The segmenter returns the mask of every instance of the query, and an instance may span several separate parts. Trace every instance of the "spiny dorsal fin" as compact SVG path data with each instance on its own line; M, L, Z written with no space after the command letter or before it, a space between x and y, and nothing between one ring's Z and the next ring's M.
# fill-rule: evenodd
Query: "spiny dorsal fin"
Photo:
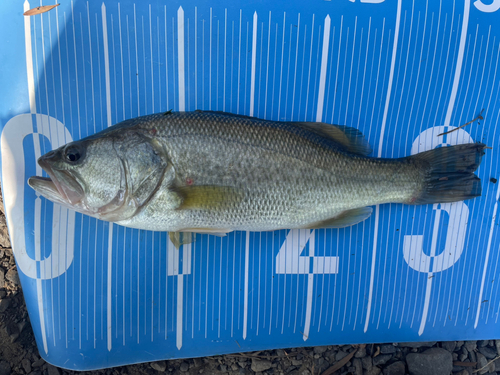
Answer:
M233 187L221 186L201 185L203 186L186 186L173 189L182 197L182 202L178 209L217 209L240 202L243 197L243 193L239 190Z
M332 125L319 122L297 122L296 125L311 131L322 136L333 140L341 145L344 150L348 152L365 156L369 155L372 151L372 150L369 144L365 139L362 133L357 129L351 127L336 125Z
M367 219L372 213L373 209L370 207L365 207L344 211L339 215L333 218L307 225L305 229L335 228L342 228L354 225Z

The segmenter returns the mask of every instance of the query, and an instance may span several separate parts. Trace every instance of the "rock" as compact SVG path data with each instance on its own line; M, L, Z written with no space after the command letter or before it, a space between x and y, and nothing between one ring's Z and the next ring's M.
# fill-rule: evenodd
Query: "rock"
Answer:
M18 323L18 327L20 334L23 331L27 324L26 320L24 320Z
M322 358L319 358L316 364L316 366L318 370L319 373L323 373L326 369L330 367L330 366L329 362Z
M9 336L11 341L11 343L13 343L18 339L20 334L18 333L20 332L16 332L14 333Z
M277 356L281 358L285 357L286 355L284 350L282 349L277 349L276 352Z
M28 374L30 373L32 369L31 367L31 363L29 359L28 358L24 358L21 363L24 370L25 370L26 374Z
M159 361L157 362L152 362L150 365L152 368L159 372L165 372L165 371L167 367L166 361Z
M416 343L407 342L399 343L398 346L403 347L417 348L424 347L431 347L436 344L436 341L431 341L433 342L414 342Z
M7 299L1 299L0 302L0 313L1 313L5 312L8 308L10 304L10 299L6 298Z
M482 370L478 371L478 374L480 375L492 372L496 371L495 370L495 365L492 361L487 367L488 361L484 355L480 353L476 353L477 361L477 368L480 369L482 368Z
M335 361L339 361L341 360L349 354L343 351L338 351L340 352L336 353L335 357Z
M376 366L383 365L389 361L392 357L392 355L390 354L383 354L381 355L376 356L378 357L373 358L373 365Z
M180 366L180 371L185 372L187 372L189 369L189 364L186 362L182 362ZM227 367L226 370L223 370L224 371L227 371ZM222 372L222 368L221 370Z
M465 347L463 347L460 349L459 356L460 357L458 357L461 362L462 360L462 362L466 360L468 356L468 352L466 348L465 350Z
M0 267L0 288L4 288L5 284L5 273L4 269Z
M493 363L495 364L495 368L496 370L500 370L500 358L498 359L496 359Z
M479 348L487 346L489 344L489 340L481 340L477 342L477 345Z
M370 370L373 366L372 358L370 357L365 357L363 358L362 359L362 363L363 369L368 370Z
M455 375L469 375L469 372L468 371L464 369L465 370L463 370L458 373L453 374Z
M195 367L200 367L203 363L202 359L197 357L198 358L193 358L193 362Z
M464 345L464 341L456 341L456 348L460 348Z
M6 295L6 294L5 290L0 290L0 299L3 299Z
M225 365L220 365L220 371L224 373L227 372L227 366ZM183 370L182 363L180 369L183 372L187 372L189 369L189 365L186 370L185 366Z
M354 374L357 375L363 375L363 368L361 359L357 358L354 358L352 362L353 364L354 369L355 367Z
M500 355L500 340L495 340L495 345L497 352L498 355Z
M479 352L484 355L487 359L494 359L497 355L495 350L487 346L485 346L479 348Z
M267 360L262 360L253 358L252 360L251 369L255 372L262 372L267 370L271 368L273 366L272 365L271 361Z
M360 346L354 356L356 358L362 358L366 357L367 353L366 351L366 347L364 346L361 347Z
M393 345L381 345L380 348L382 354L391 354L396 352L396 347Z
M450 352L452 352L454 351L456 346L456 342L454 341L445 341L447 342L442 342L441 345L442 348Z
M477 347L476 341L466 341L464 344L464 346L467 350L469 353L475 350Z
M32 367L37 368L45 364L45 360L43 358L39 358L39 359L32 363Z
M401 361L400 361L392 363L383 369L383 374L386 375L405 375L405 364Z
M13 269L8 270L5 276L5 278L11 282L15 285L18 286L20 283L19 277L16 269L15 268L11 268Z
M443 375L451 373L453 365L451 353L441 348L432 348L420 353L411 353L407 355L406 360L409 372L412 375Z
M314 347L313 351L317 354L321 354L325 353L328 349L328 347L326 346L316 346L318 347Z
M11 245L7 227L5 226L7 225L0 225L0 246L4 247L2 248L7 248L11 247ZM6 221L4 217L2 221Z
M370 370L366 370L364 374L365 375L379 375L381 373L381 369L375 366L373 366Z
M9 363L5 361L0 361L0 375L10 375L11 373L11 367Z
M476 352L474 351L470 352L469 353L468 358L469 358L471 362L477 362Z
M291 359L293 360L291 361L293 366L301 366L303 362L303 361L295 359Z
M48 375L60 375L60 372L58 368L50 364L47 364L47 367Z

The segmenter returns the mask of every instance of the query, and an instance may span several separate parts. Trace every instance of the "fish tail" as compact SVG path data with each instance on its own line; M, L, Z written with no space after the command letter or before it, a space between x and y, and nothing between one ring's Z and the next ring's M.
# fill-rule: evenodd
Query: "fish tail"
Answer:
M473 173L479 166L486 147L483 143L472 143L447 147L443 147L420 153L409 157L411 159L425 169L426 169L423 187L420 192L410 199L409 204L424 204L443 203L460 201L476 197L481 196L481 180Z

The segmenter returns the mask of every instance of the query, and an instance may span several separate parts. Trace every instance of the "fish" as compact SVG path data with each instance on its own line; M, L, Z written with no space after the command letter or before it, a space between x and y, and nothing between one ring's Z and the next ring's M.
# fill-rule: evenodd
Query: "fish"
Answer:
M222 112L205 111L183 112L170 111L126 120L88 137L66 144L39 157L38 163L49 177L33 176L28 179L28 185L48 200L89 216L132 228L168 232L176 247L193 240L191 233L212 234L222 236L233 231L271 231L285 229L342 228L357 224L369 218L373 210L371 206L388 203L419 205L467 200L481 195L481 181L474 173L480 165L486 146L480 142L438 148L409 156L391 159L370 157L371 148L360 131L351 127L315 122L279 122Z

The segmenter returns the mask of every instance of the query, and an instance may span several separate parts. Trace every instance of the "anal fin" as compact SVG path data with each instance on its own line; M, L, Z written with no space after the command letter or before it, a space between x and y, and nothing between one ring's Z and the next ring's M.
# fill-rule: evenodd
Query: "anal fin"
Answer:
M186 228L185 231L202 234L208 234L220 237L224 237L228 233L232 232L234 230L230 229L209 228Z
M233 231L232 229L228 229L196 228L186 228L181 231L175 232L169 232L168 235L170 240L174 245L178 249L183 245L191 243L196 240L196 234L207 234L219 237L225 237L229 233Z
M365 220L370 217L373 211L372 207L363 207L345 211L333 218L310 224L305 227L305 229L337 228L342 228L351 226L359 223Z

